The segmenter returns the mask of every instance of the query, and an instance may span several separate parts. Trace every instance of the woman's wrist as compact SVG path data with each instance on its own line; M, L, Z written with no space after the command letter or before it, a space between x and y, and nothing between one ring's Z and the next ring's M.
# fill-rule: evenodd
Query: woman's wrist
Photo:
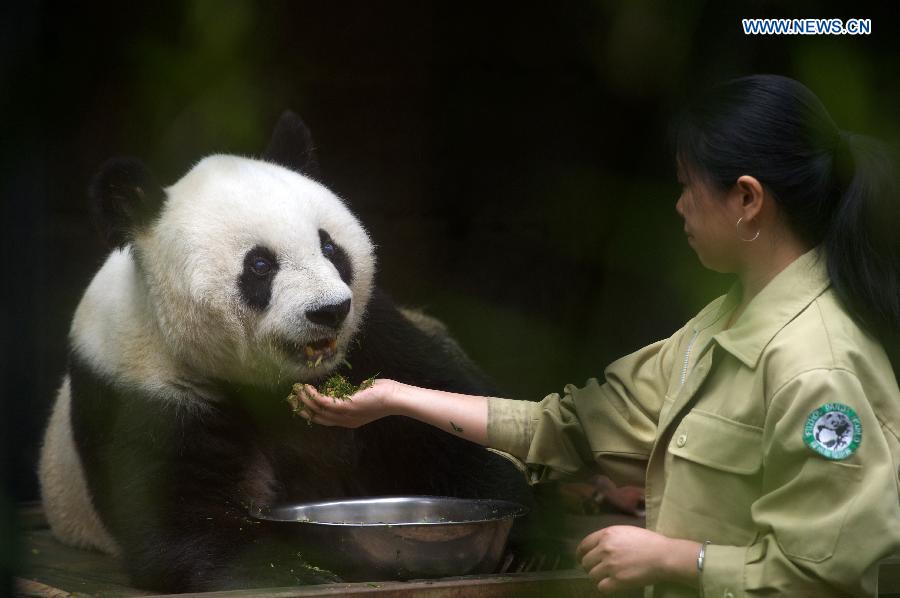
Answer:
M688 540L668 538L665 551L661 560L667 578L671 581L695 588L699 586L699 576L697 568L697 560L702 544L698 542Z
M386 415L397 416L409 416L408 401L410 387L407 385L398 381L390 380L382 396L383 406Z

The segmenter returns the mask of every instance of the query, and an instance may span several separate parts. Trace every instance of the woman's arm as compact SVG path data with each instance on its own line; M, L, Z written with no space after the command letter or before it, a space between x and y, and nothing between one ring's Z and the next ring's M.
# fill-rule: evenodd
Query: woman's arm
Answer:
M307 410L300 415L322 425L355 428L385 416L396 415L409 417L431 425L481 445L487 446L487 398L422 388L386 379L377 379L372 386L355 394L349 399L336 399L322 395L311 385L304 385L304 394L300 397Z
M413 418L487 447L488 398L421 388L385 379L379 379L369 388L356 393L349 399L341 400L322 395L312 386L306 384L300 397L307 410L300 412L303 417L322 425L355 428L385 416L399 415ZM579 547L576 555L585 570L597 583L602 593L646 585L661 581L670 581L696 587L697 581L696 562L700 544L691 541L672 539L638 527L615 526L600 530L586 537Z

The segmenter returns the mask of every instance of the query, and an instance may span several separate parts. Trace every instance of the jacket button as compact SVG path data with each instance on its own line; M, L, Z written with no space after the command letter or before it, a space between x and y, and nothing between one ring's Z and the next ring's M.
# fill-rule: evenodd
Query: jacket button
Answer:
M677 437L676 442L677 447L684 447L687 441L687 434L682 434Z

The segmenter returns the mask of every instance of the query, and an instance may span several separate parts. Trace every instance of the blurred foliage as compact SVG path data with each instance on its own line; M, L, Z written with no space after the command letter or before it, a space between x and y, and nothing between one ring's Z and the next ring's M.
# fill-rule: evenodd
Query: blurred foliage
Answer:
M160 37L156 31L143 31L133 45L128 48L129 63L136 65L125 80L136 103L130 107L140 119L134 134L148 127L158 135L158 142L144 151L147 159L187 166L212 148L231 147L236 152L252 153L265 139L265 132L270 125L266 120L273 107L266 100L272 87L259 73L258 66L264 55L254 35L260 20L257 6L249 0L218 2L211 0L192 0L183 4L182 22L173 32L175 39Z

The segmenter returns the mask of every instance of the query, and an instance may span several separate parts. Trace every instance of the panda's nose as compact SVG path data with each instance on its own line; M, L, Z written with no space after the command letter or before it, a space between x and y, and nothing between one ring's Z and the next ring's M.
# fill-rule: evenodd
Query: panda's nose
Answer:
M339 303L321 306L314 309L305 311L306 316L311 322L333 328L339 327L346 317L349 311L351 303L351 298Z

